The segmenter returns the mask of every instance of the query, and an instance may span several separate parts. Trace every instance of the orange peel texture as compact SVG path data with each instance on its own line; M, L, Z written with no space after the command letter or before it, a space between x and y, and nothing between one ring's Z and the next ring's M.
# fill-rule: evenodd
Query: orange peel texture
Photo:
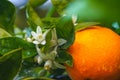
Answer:
M73 80L120 80L120 36L108 28L103 27L99 26L92 26L90 27L80 31L76 32L75 36L75 40L68 50L73 58L73 67L67 66L66 64L66 69L68 73L72 79Z

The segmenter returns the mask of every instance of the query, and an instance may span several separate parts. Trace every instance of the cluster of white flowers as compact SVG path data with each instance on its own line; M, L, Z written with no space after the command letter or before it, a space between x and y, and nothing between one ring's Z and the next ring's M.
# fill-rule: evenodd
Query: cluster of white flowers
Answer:
M61 65L55 61L55 57L57 56L57 50L58 46L65 44L67 41L63 39L57 39L56 31L55 28L54 28L50 30L48 30L50 29L46 30L43 34L42 31L42 30L40 26L38 26L35 33L34 31L31 32L32 38L28 38L26 39L30 42L32 42L36 45L36 49L38 54L35 58L35 61L39 64L40 64L44 61L45 62L44 67L45 69L49 69L53 67L51 66L55 66L61 68L65 67ZM47 33L50 31L51 31L52 37L50 41L51 42L51 46L50 49L52 47L53 48L50 52L49 50L49 54L48 52L47 54L42 52L40 46L39 48L39 44L44 45L46 44L46 38L45 40Z
M50 30L46 30L43 34L42 31L42 30L40 26L37 26L36 32L33 31L31 32L32 38L28 38L26 39L30 42L33 42L35 44L40 44L45 45L46 43L45 38L46 36L49 31Z

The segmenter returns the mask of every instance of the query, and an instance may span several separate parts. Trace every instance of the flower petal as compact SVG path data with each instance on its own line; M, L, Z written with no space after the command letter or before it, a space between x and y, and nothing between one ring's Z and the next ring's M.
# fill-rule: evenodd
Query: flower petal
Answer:
M76 15L72 15L72 19L73 23L76 23L77 19L77 16Z
M52 31L52 40L57 40L56 28L55 30L55 27Z
M58 38L58 45L60 46L66 43L67 41L64 39L60 38L59 40Z
M39 55L38 58L38 62L37 60L38 64L40 64L44 61L43 60Z
M36 33L38 34L42 34L42 30L40 26L37 26Z
M42 43L40 44L45 45L46 43L46 41L44 40L40 42Z
M40 44L40 42L39 42L35 40L35 41L32 42L35 44Z
M76 26L77 25L76 21L77 23L77 16L76 15L72 15L72 20L74 25Z
M35 40L37 38L37 34L33 31L32 30L31 34Z

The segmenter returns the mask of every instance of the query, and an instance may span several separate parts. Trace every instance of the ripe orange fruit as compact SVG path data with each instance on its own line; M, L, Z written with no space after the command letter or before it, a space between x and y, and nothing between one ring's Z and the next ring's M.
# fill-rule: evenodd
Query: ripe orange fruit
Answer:
M114 32L111 30L107 28L98 26L93 26L88 28L87 28L83 30L76 32L75 36L75 40L73 44L68 50L73 58L73 67L67 66L66 64L66 69L68 73L72 79L73 80L120 80L120 39L119 35Z

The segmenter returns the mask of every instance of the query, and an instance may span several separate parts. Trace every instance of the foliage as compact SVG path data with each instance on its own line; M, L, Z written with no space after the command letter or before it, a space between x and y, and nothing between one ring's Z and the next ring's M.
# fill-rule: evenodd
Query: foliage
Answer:
M13 80L14 76L16 75L20 68L22 61L21 48L20 48L13 50L0 57L0 78L3 80L9 80L7 79L12 80ZM7 73L9 74L6 74Z
M13 27L15 19L16 14L15 13L15 8L13 4L6 0L1 0L0 3L0 11L1 9L0 14L0 23L1 27L5 29L7 31L12 34L13 32Z
M1 0L0 3L0 79L5 80L22 80L20 79L27 80L35 79L40 80L54 80L49 78L52 78L57 79L59 79L54 77L56 76L63 75L63 76L67 75L65 69L64 64L69 64L67 65L72 66L72 58L68 52L67 51L68 48L73 44L74 40L75 31L81 30L86 28L92 25L104 25L108 27L108 26L114 30L118 33L120 33L120 29L119 25L113 25L115 22L119 24L120 21L119 16L120 11L119 10L119 0L117 0L113 1L113 0L109 1L105 0L106 1L90 0L51 0L52 6L46 13L42 14L42 18L41 15L42 11L38 6L40 6L44 4L47 0L29 0L24 6L21 10L20 8L19 11L23 11L26 18L24 21L28 25L21 29L22 26L17 25L16 23L17 19L16 6L7 0ZM56 71L58 70L63 70L60 72ZM73 16L75 16L78 18L73 18ZM39 10L41 13L38 13Z

